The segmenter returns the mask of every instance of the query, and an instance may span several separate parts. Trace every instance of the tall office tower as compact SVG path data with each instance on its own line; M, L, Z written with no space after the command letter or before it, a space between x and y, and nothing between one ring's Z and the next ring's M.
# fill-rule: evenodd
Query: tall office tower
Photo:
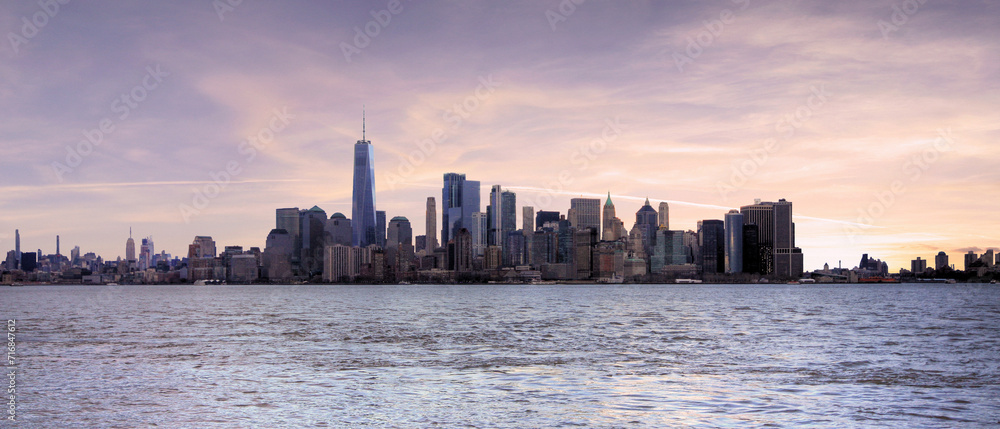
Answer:
M471 236L472 256L474 257L483 256L488 245L488 217L486 213L480 212L473 213L470 228L466 228L469 232Z
M594 265L593 260L593 249L598 241L598 234L596 228L584 227L586 228L578 228L573 230L573 263L575 274L575 280L588 279L592 277Z
M535 219L535 230L543 227L546 223L551 222L558 223L560 219L560 213L557 211L547 211L541 210L536 212Z
M300 211L300 224L301 244L303 251L302 258L313 257L320 261L323 255L310 253L323 250L325 235L325 226L327 219L326 212L317 206L315 206L307 210Z
M967 254L964 255L964 266L965 271L969 271L974 263L980 258L975 252L970 250Z
M198 258L214 258L216 255L216 244L211 236L196 236L189 248L188 259Z
M522 265L526 262L525 258L526 242L525 236L521 233L517 231L509 231L503 241L504 245L504 248L502 252L503 265L511 267Z
M653 273L661 273L664 266L672 266L683 265L687 263L688 249L684 242L685 236L685 231L675 231L660 229L656 231L657 239L657 244L653 247L650 259L650 271Z
M475 256L473 248L473 236L467 228L462 228L457 231L454 241L453 251L451 256L454 260L449 264L456 272L463 273L467 273L472 271Z
M436 221L437 215L435 197L428 197L426 205L425 226L426 248L432 251L438 247L437 234L437 226Z
M920 259L922 258L918 256L915 260L911 260L911 271L914 275L923 273L927 267L927 260Z
M502 246L505 239L508 233L516 230L516 194L506 190L502 190L500 185L494 185L491 190L490 199L490 204L487 209L487 213L489 218L490 238L489 244L492 245Z
M412 246L413 244L412 226L407 218L402 216L393 217L388 224L386 246L388 248L395 248L399 246Z
M151 262L151 256L154 252L153 244L151 237L147 237L142 239L140 248L139 265L139 270L145 270L153 266Z
M340 245L351 247L353 242L353 229L351 225L351 220L346 218L346 216L339 212L335 212L327 221L324 229L326 236L326 241L325 246Z
M653 247L655 246L657 237L655 233L659 228L658 218L658 214L655 209L651 207L648 197L643 205L636 213L636 219L633 229L638 228L643 244L643 252L647 255L651 254Z
M130 235L126 242L126 259L127 263L132 264L137 261L135 251L135 242L131 235L133 234L130 227Z
M535 221L535 214L534 207L530 206L522 206L522 228L525 235L533 233L535 229L533 225Z
M292 274L291 259L295 249L294 238L284 229L276 228L271 230L266 239L266 244L261 263L264 276L272 281L279 280L291 280Z
M354 150L354 169L352 211L353 245L363 247L373 244L377 244L376 233L376 207L374 181L374 161L373 146L365 137L365 124L363 115L363 132L362 139L356 142Z
M448 242L461 227L468 228L473 222L473 213L480 212L480 181L466 180L465 174L447 173L444 176L444 185L442 191L442 229L441 240L442 246Z
M617 240L616 231L614 223L615 215L615 208L610 198L610 193L609 191L608 196L603 208L602 217L602 231L601 240L606 241L612 241Z
M781 198L778 202L761 202L758 198L753 205L743 206L740 210L744 217L744 224L751 225L757 225L760 260L759 268L761 273L766 274L774 273L780 276L789 277L797 277L801 275L803 270L802 264L803 258L800 248L795 247L795 233L792 212L792 204Z
M743 270L743 226L744 228L743 215L737 210L734 209L725 215L724 225L725 231L725 265L725 273L741 273Z
M593 228L600 236L601 218L601 211L600 200L595 198L575 198L571 200L570 212L567 217L573 227L579 230L586 228Z
M759 241L759 231L757 225L747 225L744 219L743 232L742 268L744 273L752 273L757 274L761 273L760 266L761 261Z
M935 270L941 270L949 267L949 257L944 251L940 251L935 257Z
M658 213L658 227L661 229L669 229L669 207L667 202L659 202Z
M495 246L500 246L503 240L502 235L501 220L502 200L501 198L502 190L500 185L493 185L491 189L489 203L486 211L488 218L489 228L488 245Z
M20 270L20 263L22 255L20 248L20 238L19 231L17 228L15 231L15 268Z
M295 265L299 264L302 244L300 210L296 207L290 208L282 208L276 209L276 223L275 228L285 230L292 242L292 253L290 256L291 265Z
M533 259L532 253L534 250L532 241L534 237L534 230L533 225L535 220L534 207L530 206L522 206L522 233L525 239L524 252L524 259L523 263L530 264Z
M571 226L570 221L562 217L561 217L558 223L557 236L557 263L563 263L572 264L574 256L574 238L575 228Z
M725 271L725 243L724 222L721 220L704 220L698 222L698 231L699 245L701 252L700 264L703 273L721 273Z
M980 258L987 268L992 268L995 263L995 258L993 249L988 249Z
M80 250L79 246L75 246L71 251L70 264L75 264L80 257Z
M386 244L386 234L387 230L386 215L386 211L376 211L376 227L375 244L379 246L384 248Z

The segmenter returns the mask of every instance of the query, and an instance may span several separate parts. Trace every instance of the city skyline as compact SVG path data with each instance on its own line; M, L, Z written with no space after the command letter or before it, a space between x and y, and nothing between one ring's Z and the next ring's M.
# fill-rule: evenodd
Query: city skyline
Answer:
M943 250L955 261L969 249L982 253L1000 242L991 214L999 209L1000 176L991 162L1000 159L995 118L1000 95L997 2L964 5L923 3L904 11L898 2L764 4L752 2L586 4L560 9L560 3L466 4L460 6L383 2L286 8L276 4L245 2L228 10L208 3L60 5L53 14L32 2L0 5L0 29L25 39L3 45L4 122L0 166L0 250L12 250L18 229L23 251L54 253L57 234L65 250L77 246L111 260L123 254L130 226L136 237L153 237L157 249L182 257L193 236L211 235L219 245L263 246L277 207L320 207L328 213L351 213L352 146L358 137L356 114L364 104L373 115L374 182L379 210L423 224L426 198L440 195L442 173L458 172L479 183L481 202L494 184L517 193L517 206L565 214L573 197L612 198L627 230L644 200L670 202L670 228L694 231L699 220L717 219L755 199L795 201L796 247L803 248L805 269L854 264L865 252L887 260L894 273L918 256L928 260ZM34 34L24 28L38 12L48 16ZM377 29L367 42L355 30ZM157 17L157 26L129 25ZM83 139L98 141L87 153ZM438 201L438 220L447 211Z

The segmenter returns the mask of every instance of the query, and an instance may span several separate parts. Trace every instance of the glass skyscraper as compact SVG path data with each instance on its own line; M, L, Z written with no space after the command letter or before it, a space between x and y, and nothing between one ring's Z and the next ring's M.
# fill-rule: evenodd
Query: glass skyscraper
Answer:
M353 245L363 247L377 242L374 178L374 157L371 142L365 139L364 118L363 119L363 138L356 142L354 149L354 170L352 208Z
M442 191L442 227L441 242L442 246L448 243L462 227L472 230L469 226L473 225L473 214L480 211L480 181L466 180L465 174L447 173L443 177L444 185Z

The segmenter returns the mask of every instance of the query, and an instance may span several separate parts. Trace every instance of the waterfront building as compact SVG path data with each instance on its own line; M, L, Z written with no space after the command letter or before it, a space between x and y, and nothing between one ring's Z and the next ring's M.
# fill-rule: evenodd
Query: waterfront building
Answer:
M363 114L363 128L362 139L357 141L354 147L354 166L352 204L352 223L353 230L352 245L362 247L377 243L376 234L376 205L374 181L374 153L372 143L365 138L365 122Z
M437 226L436 221L437 219L436 202L434 197L428 197L426 202L425 223L426 248L432 251L438 247L437 232Z
M442 225L441 244L447 243L454 237L454 233L463 227L468 229L473 222L473 213L480 212L480 181L466 180L465 174L451 173L446 173L443 178L444 184L442 191Z
M935 270L941 270L945 269L950 268L949 263L949 257L944 251L940 251L935 257Z
M573 198L571 201L571 206L568 212L567 218L572 226L578 230L589 228L593 229L600 236L601 220L601 211L600 200L595 198Z
M725 273L741 273L743 270L742 264L743 260L743 243L744 227L743 216L739 211L734 209L727 213L724 220L725 248L724 247L725 269Z

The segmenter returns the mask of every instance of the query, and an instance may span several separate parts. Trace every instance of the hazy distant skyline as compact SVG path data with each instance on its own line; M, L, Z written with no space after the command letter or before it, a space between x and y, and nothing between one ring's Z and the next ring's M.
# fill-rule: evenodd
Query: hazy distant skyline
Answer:
M319 208L350 215L353 144L361 138L361 106L367 110L367 138L374 146L377 209L423 226L426 197L440 199L443 173L456 172L481 182L484 196L495 183L517 192L517 204L565 213L572 195L611 193L619 216L629 228L644 199L671 201L671 229L693 229L700 219L722 219L729 207L784 198L794 203L797 238L808 271L829 263L853 268L863 252L888 261L893 273L917 256L929 259L943 249L961 269L960 252L1000 246L995 213L1000 212L1000 1L821 1L519 2L284 2L245 0L233 7L223 0L164 2L6 2L0 6L0 28L6 36L0 54L0 147L0 250L14 249L14 229L20 229L22 249L55 252L55 236L60 234L63 255L76 245L110 259L123 256L130 226L135 238L152 236L159 250L182 257L195 235L211 235L219 245L262 246L279 207ZM111 132L76 164L66 152L102 126ZM228 168L236 177L216 196L207 187ZM250 135L263 136L265 143L246 142Z

